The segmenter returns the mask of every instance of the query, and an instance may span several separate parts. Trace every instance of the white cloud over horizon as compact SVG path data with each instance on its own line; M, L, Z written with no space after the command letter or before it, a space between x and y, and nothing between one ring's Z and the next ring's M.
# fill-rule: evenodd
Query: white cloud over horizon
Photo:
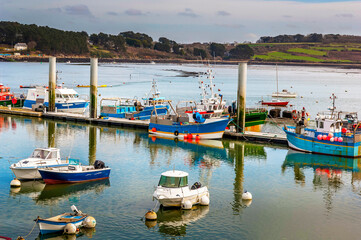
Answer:
M70 0L57 1L35 0L30 1L20 0L15 1L5 0L0 0L0 21L15 21L26 24L46 25L52 27L66 30L81 31L86 31L90 34L101 32L115 34L129 30L148 34L156 40L163 36L182 43L191 42L232 42L255 41L262 36L274 36L282 34L307 34L316 32L324 34L329 33L361 35L359 24L361 17L359 13L361 8L361 1L330 1L323 0L315 1L305 0L301 1L263 0L223 0L222 2L214 0L180 0L176 1L168 0L136 0L132 1L120 0L105 0L100 3L93 0L79 0L75 2Z

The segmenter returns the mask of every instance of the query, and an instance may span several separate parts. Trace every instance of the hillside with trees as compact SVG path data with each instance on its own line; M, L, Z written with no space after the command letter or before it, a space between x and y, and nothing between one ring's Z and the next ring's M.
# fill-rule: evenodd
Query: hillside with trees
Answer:
M65 31L33 24L27 25L14 22L0 22L0 59L17 61L23 58L42 58L51 55L66 59L71 58L85 59L91 57L97 57L104 61L114 61L118 60L127 61L165 61L169 62L206 61L217 61L221 63L231 63L243 60L248 60L255 63L276 63L312 64L316 63L321 64L327 63L338 64L361 64L361 36L356 36L333 34L320 34L314 33L306 35L299 34L291 35L263 36L255 43L201 43L183 44L161 36L157 41L147 34L130 31L120 32L118 34L96 33L89 34L85 31L79 32ZM26 43L27 50L14 50L15 43Z

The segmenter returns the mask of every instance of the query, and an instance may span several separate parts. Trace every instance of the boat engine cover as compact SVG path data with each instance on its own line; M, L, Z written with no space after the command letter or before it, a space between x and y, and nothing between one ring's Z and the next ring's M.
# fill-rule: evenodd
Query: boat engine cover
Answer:
M101 169L105 168L105 163L103 161L97 160L94 162L94 168L97 169Z

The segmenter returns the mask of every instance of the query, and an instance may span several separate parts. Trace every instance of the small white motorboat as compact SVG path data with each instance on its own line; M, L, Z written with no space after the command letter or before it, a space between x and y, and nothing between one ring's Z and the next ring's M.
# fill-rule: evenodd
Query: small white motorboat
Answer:
M297 97L297 93L293 92L289 92L288 90L284 89L280 92L274 92L272 93L272 97L288 98L295 98Z
M173 170L162 173L158 186L153 195L153 198L157 200L164 207L180 207L184 209L191 209L193 205L198 204L205 205L209 205L209 192L206 186L202 187L200 183L196 182L191 188L188 185L188 173L181 171Z
M42 178L37 168L69 166L69 160L61 160L60 155L60 150L56 148L36 148L30 157L19 161L19 162L11 165L10 168L13 172L18 180L27 180L42 179Z

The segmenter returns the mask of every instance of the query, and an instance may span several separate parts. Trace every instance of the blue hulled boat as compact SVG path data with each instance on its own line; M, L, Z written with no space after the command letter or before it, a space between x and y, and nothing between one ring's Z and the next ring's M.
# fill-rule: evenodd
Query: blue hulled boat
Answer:
M39 169L40 174L46 184L74 183L100 180L109 178L111 168L106 167L102 161L96 160L93 166L71 165L67 167L47 168L43 169Z
M162 116L157 115L157 111L154 111L156 115L151 117L149 127L149 133L152 134L167 137L183 138L208 139L217 139L222 138L224 132L230 120L228 117L215 117L204 119L200 113L196 111L186 112L182 112L180 113L172 108L175 114L161 115Z
M152 114L156 108L159 115L163 115L167 113L169 107L166 103L164 97L159 97L160 93L157 89L155 80L153 80L152 85L152 89L146 97L142 98L142 102L137 100L136 98L103 98L100 103L101 109L101 117L110 117L131 119L146 120L150 119Z
M285 126L284 130L287 136L288 143L290 148L301 151L306 152L346 157L361 157L361 124L357 118L357 113L353 112L336 112L335 110L334 101L336 97L332 94L333 106L330 112L324 112L317 114L315 121L315 128L310 128L306 127L306 114L304 110L294 116L296 126Z

